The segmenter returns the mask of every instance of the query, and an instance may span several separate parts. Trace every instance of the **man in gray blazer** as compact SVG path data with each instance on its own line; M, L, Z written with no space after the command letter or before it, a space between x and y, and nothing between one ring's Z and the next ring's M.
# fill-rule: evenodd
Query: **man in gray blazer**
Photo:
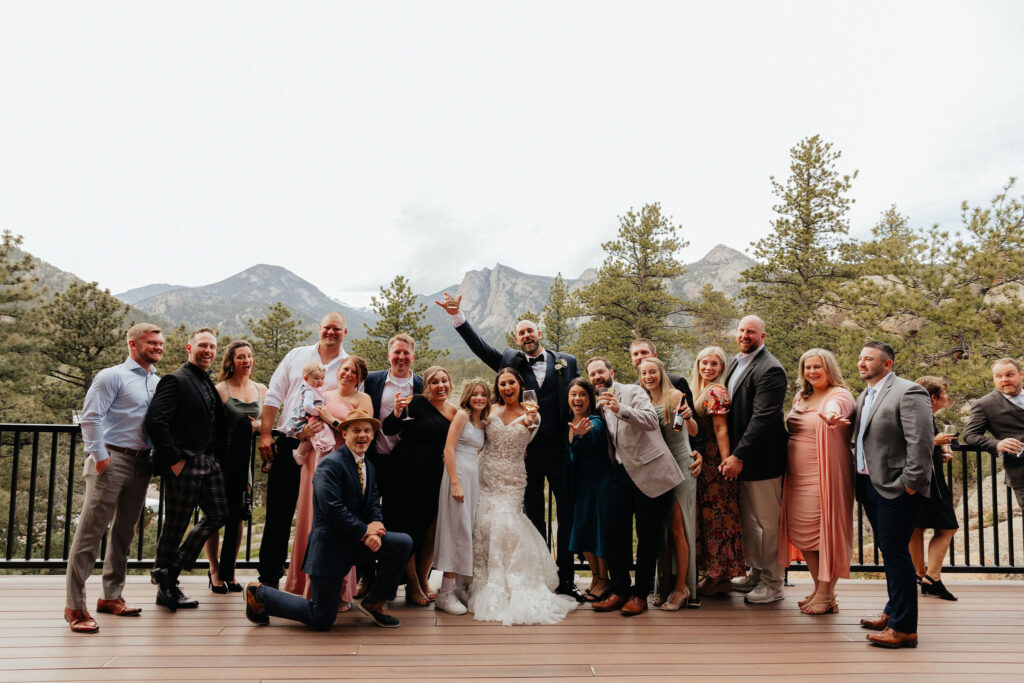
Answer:
M967 446L990 452L1003 454L1005 483L1012 488L1019 505L1024 506L1024 405L1023 378L1019 361L1011 358L1004 358L996 361L992 366L994 390L973 403L970 418L960 440Z
M634 616L647 610L647 597L652 590L660 537L674 487L683 482L683 476L662 436L657 415L646 392L639 385L624 385L614 381L614 372L608 360L602 357L593 357L586 363L586 372L597 393L601 414L608 427L610 456L614 467L605 492L601 519L607 524L606 547L612 594L607 598L594 604L594 611L605 612L619 610L625 616ZM632 555L633 519L635 515L637 543L635 581L631 589L629 570Z
M876 544L882 553L889 598L883 613L872 619L861 619L861 626L882 632L868 635L867 639L874 645L891 648L917 646L917 606L916 575L908 547L923 496L928 496L932 473L933 425L928 391L916 383L897 377L892 371L894 352L891 346L882 342L868 342L861 352L858 364L859 375L868 385L858 400L854 429L857 478L856 491L871 524Z

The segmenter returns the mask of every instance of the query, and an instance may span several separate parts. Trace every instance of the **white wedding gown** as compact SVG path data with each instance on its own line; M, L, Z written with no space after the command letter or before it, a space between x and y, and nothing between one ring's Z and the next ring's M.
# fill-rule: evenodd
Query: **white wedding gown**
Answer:
M518 418L506 427L498 417L491 417L485 429L487 441L479 456L479 500L473 534L473 576L468 607L478 621L501 621L505 624L552 624L560 621L578 605L573 599L553 593L558 584L557 569L543 538L522 511L526 482L525 451L531 432Z

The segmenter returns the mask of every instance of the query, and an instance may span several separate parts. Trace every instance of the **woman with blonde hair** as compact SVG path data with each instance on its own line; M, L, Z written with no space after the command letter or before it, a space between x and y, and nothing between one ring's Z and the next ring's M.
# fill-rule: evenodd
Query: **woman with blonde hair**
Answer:
M716 345L702 349L696 356L690 380L690 387L694 391L695 419L704 438L704 466L697 483L698 571L703 576L697 587L701 595L714 595L731 591L731 579L746 575L739 507L739 483L724 476L719 467L731 453L727 422L730 400L724 381L727 362L725 351Z
M785 566L789 563L789 543L802 552L814 585L813 591L798 603L804 614L817 615L839 612L834 590L838 577L848 578L852 546L852 518L854 494L854 467L850 444L851 430L850 418L855 408L854 398L846 386L835 356L825 349L815 348L803 353L799 363L799 388L786 422L790 435L788 445L788 467L783 487L778 561Z
M668 378L664 363L656 357L646 357L639 364L640 383L650 397L660 421L662 435L683 475L683 481L673 489L673 504L670 509L668 531L661 556L657 598L662 610L675 611L690 604L689 597L696 594L696 484L695 473L689 470L694 459L688 437L698 435L698 426L681 392L673 387ZM685 428L675 431L677 413ZM670 579L675 564L674 582Z
M411 397L396 398L394 411L383 420L382 431L387 435L401 434L402 438L391 452L384 457L389 473L387 497L383 504L384 520L387 529L408 533L413 541L413 552L407 564L406 602L426 607L435 596L429 590L429 578L434 558L434 548L439 496L444 469L444 450L451 424L458 410L449 402L452 386L449 372L441 366L432 366L423 373L424 393Z

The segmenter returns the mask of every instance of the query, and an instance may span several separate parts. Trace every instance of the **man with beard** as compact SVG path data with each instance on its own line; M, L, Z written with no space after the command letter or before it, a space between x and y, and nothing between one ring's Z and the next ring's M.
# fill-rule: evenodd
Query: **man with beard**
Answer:
M160 379L145 418L146 429L153 444L155 470L161 474L165 506L164 521L157 545L155 566L151 573L152 581L159 586L155 603L172 610L198 607L198 602L183 594L178 585L178 577L181 571L190 569L208 537L217 532L227 519L226 493L220 460L223 456L224 419L223 406L208 374L216 354L217 342L214 330L201 327L190 334L187 342L188 362ZM197 504L204 514L182 543L181 539L190 523Z
M1020 363L1012 358L1002 358L992 364L994 390L973 403L970 417L963 433L962 442L969 447L1003 455L1005 484L1012 488L1019 505L1024 506L1024 392L1021 387L1024 383Z
M744 554L751 571L746 578L733 581L734 589L746 593L745 602L752 604L765 604L783 600L784 569L777 562L781 508L781 480L787 464L787 435L783 408L787 387L786 372L765 346L765 325L759 317L751 315L743 318L738 325L737 336L738 353L729 364L725 378L730 398L730 409L727 420L731 454L719 467L726 478L739 479Z
M67 564L65 617L73 632L97 632L100 628L87 610L84 586L94 567L100 540L112 521L103 567L104 598L97 600L97 611L122 616L138 616L142 609L128 606L122 597L129 549L143 505L152 470L150 443L144 429L144 419L157 385L154 366L162 357L164 341L160 327L140 322L127 331L128 357L123 364L102 370L96 375L86 395L81 416L81 426L85 453L84 474L86 493Z
M887 648L916 647L918 613L916 573L908 547L923 498L930 496L934 431L929 393L921 385L896 376L893 371L894 353L890 344L872 341L865 344L859 356L858 372L867 385L858 399L853 433L855 437L856 496L863 506L872 528L877 545L882 554L887 587L888 600L883 613L872 619L861 619L862 627L882 632L866 636L873 645Z
M337 372L339 365L348 355L342 347L347 331L345 318L341 313L332 312L325 315L319 324L319 340L317 344L298 347L288 352L273 373L264 400L260 418L260 431L258 447L264 470L268 472L266 521L260 548L258 571L260 583L276 587L284 572L299 489L301 468L291 455L299 444L299 440L284 434L284 426L295 411L301 399L302 369L308 362L317 362L326 368L323 388L325 392L338 388ZM308 434L299 433L298 437L309 437L313 431L312 426L306 428Z
M524 389L536 391L541 419L536 436L528 446L526 460L527 482L524 500L524 512L541 534L546 537L544 479L555 496L557 508L557 562L559 577L557 592L583 602L584 597L575 584L573 568L574 560L569 544L573 518L573 506L568 490L568 471L569 457L567 424L571 418L568 402L568 384L578 376L577 360L573 355L545 350L541 344L542 333L532 320L520 320L513 330L518 349L499 351L482 339L460 312L461 294L455 299L445 292L443 301L434 301L450 315L456 330L476 356L495 371L507 366L517 370L524 377Z
M589 380L597 393L601 415L607 425L613 468L603 495L602 523L606 525L607 560L612 587L610 596L594 604L594 610L600 612L619 610L623 616L635 616L647 610L647 597L653 587L655 567L665 521L668 514L673 489L683 481L683 475L662 436L660 422L648 395L639 385L614 383L614 372L608 360L602 357L593 357L585 365ZM634 516L636 525L636 563L635 580L631 586L629 571L632 557ZM699 473L699 458L694 465Z

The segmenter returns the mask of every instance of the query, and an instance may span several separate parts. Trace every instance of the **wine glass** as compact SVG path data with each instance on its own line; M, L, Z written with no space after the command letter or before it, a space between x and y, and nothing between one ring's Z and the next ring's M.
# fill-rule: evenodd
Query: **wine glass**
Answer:
M395 397L396 403L404 403L403 408L401 413L402 417L402 421L412 421L415 419L409 415L408 405L412 398L411 395L408 399L403 399L401 392L398 392Z
M538 410L539 405L535 390L525 390L522 395L521 405L522 404L524 408L531 410Z

